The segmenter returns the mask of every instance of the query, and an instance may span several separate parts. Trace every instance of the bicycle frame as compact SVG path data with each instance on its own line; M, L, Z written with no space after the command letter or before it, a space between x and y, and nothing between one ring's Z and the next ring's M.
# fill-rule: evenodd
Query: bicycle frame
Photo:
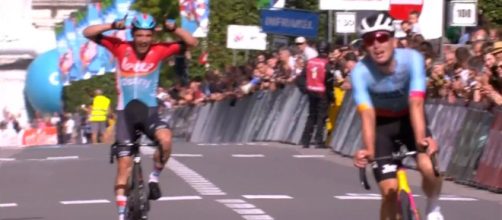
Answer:
M407 196L409 203L410 210L415 218L416 220L420 220L419 214L411 189L409 186L406 174L406 170L407 169L401 168L397 171L396 175L398 183L398 197L399 203L401 199L400 195L403 193Z
M413 219L418 220L420 219L419 212L416 205L411 189L409 186L405 170L405 168L399 168L396 173L396 177L398 182L398 191L397 195L399 204L402 204L402 202L409 202L408 205ZM391 154L393 155L376 158L372 161L387 160L389 159L394 160L401 160L407 157L414 156L418 153L415 150L410 152L399 152ZM359 171L360 182L363 187L367 190L371 189L367 180L366 173L366 168L360 168ZM432 155L431 160L435 176L439 176L439 172L438 170L437 163L435 155ZM405 199L408 201L401 201ZM403 211L403 209L400 210Z

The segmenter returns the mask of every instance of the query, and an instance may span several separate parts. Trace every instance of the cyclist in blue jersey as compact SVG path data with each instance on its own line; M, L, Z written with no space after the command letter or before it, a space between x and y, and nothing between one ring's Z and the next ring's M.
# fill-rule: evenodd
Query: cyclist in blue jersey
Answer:
M423 177L422 188L427 198L426 214L429 220L443 220L438 203L438 198L441 190L442 180L434 175L432 163L429 157L438 151L437 143L431 136L426 124L424 104L426 85L425 65L423 56L418 52L412 49L403 49L395 48L395 44L393 20L387 13L383 12L365 18L361 21L360 30L367 56L359 61L351 73L351 81L353 85L353 94L362 122L362 133L364 148L356 152L354 156L354 165L361 168L366 166L374 157L387 156L398 150L399 146L396 142L404 143L410 151L416 150L420 152L416 158L417 166ZM398 183L396 177L396 171L401 164L391 160L373 163L373 170L382 195L380 219L394 219L398 218L396 203Z
M161 62L170 56L183 53L187 47L194 47L198 41L186 31L169 22L164 22L164 29L182 40L178 42L170 42L154 43L153 34L157 24L151 15L143 13L137 15L132 22L132 29L133 41L123 41L117 38L103 35L105 31L125 29L125 19L116 21L110 24L91 25L84 30L83 34L89 39L107 48L117 60L116 84L118 95L116 134L118 166L115 188L119 219L123 219L127 202L125 191L130 168L132 164L131 147L137 137L135 131L140 130L150 138L156 140L161 145L164 157L160 159L160 154L157 150L154 155L154 165L153 170L149 177L149 199L155 200L161 197L159 183L159 176L169 158L171 151L171 132L167 123L159 119L157 105L156 93L158 84Z

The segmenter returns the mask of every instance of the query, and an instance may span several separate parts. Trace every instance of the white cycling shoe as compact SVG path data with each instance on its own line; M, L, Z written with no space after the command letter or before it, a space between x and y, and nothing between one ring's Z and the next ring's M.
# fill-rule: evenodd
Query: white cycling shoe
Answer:
M444 220L444 218L440 211L439 210L437 211L432 212L427 215L427 220Z

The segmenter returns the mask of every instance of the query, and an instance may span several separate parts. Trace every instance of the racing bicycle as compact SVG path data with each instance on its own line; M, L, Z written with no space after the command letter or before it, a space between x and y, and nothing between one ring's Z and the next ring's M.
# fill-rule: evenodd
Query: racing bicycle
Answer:
M398 205L401 216L403 220L420 220L420 215L418 210L410 187L409 186L406 174L406 168L400 167L396 173L398 184ZM389 156L377 157L372 162L387 160L400 161L407 157L412 157L417 155L418 151L410 151L408 152L396 152ZM366 168L359 168L359 175L361 184L366 190L370 190L370 186L367 180L366 172ZM430 157L432 164L435 176L438 177L439 173L437 165L436 155L435 154Z
M148 197L148 193L144 179L141 166L141 160L140 147L157 147L159 150L160 156L162 159L162 151L159 144L155 142L146 144L141 142L140 138L136 138L136 141L131 145L133 145L131 154L133 159L133 163L131 173L128 178L126 192L127 200L127 204L125 216L126 220L148 220L148 211L150 210L150 206ZM116 143L111 146L110 163L114 164L113 163L117 152L117 145Z

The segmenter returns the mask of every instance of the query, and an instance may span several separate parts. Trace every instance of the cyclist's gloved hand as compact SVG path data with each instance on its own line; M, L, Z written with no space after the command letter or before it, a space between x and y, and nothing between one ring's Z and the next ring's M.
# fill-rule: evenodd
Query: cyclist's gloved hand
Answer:
M419 142L419 144L422 149L418 149L423 152L425 151L428 156L430 156L438 152L438 145L436 141L431 137L426 137L426 138Z
M356 151L356 152L353 159L354 166L358 167L359 168L365 168L368 164L370 160L374 159L374 153L371 152L365 149L363 149Z
M177 28L176 21L173 19L166 19L164 23L164 27L166 31L170 32L174 32Z
M127 18L127 14L123 19L116 19L112 24L112 28L116 30L122 30L126 29L126 27L125 22Z

